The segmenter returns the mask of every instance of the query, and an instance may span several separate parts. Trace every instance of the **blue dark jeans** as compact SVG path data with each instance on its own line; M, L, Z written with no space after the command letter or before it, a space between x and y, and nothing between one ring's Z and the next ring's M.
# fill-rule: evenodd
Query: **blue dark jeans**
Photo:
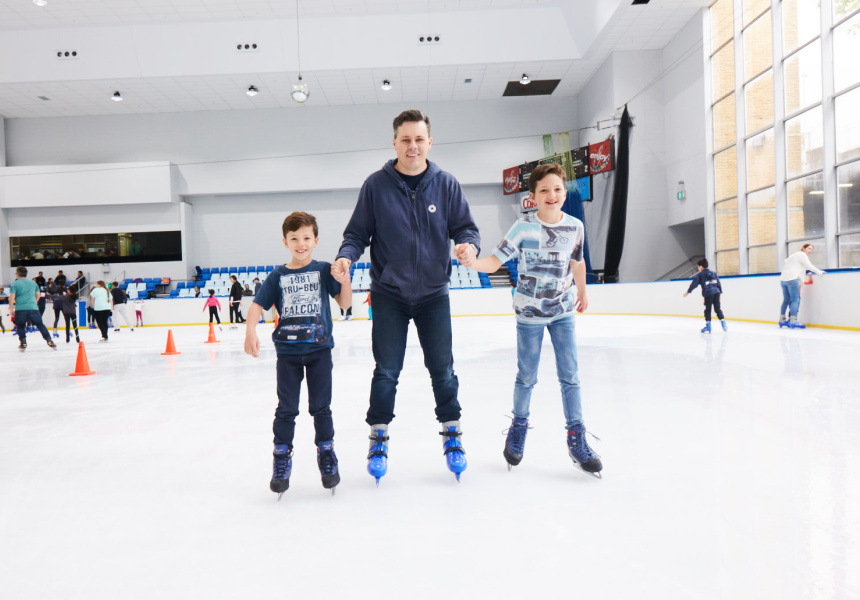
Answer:
M273 425L274 444L285 444L292 447L295 428L295 419L299 413L299 403L301 384L306 373L307 379L309 413L314 418L315 434L315 443L333 440L334 432L331 408L332 388L332 357L330 347L304 355L291 355L277 354L277 393L279 401Z
M445 295L417 304L410 304L380 293L373 293L372 344L373 353L376 364L371 385L370 402L366 420L367 424L387 424L393 421L396 390L400 373L403 367L409 322L414 321L424 356L424 363L429 372L436 405L435 413L439 423L460 419L461 409L457 398L459 383L453 369L452 336L449 296Z
M786 313L788 307L791 318L797 316L800 300L800 284L798 279L787 281L780 281L783 294L783 301L780 314L782 318Z
M17 328L17 334L22 343L26 341L26 333L28 321L38 329L44 339L49 342L51 341L51 336L43 322L41 313L37 310L15 310L15 324Z

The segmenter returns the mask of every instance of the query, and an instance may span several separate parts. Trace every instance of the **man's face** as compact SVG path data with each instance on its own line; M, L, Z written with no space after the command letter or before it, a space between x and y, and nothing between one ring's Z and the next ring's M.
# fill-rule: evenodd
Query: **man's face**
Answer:
M424 171L426 167L426 156L432 144L432 139L429 135L426 124L423 120L415 122L404 122L398 129L393 141L393 145L397 154L397 170L408 175L416 175Z

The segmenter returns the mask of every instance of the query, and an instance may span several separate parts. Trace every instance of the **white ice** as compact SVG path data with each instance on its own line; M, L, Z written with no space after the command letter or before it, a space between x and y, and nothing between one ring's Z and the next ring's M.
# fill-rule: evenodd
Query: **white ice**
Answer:
M469 465L459 485L445 467L429 383L417 337L412 329L391 432L389 472L378 488L365 470L368 429L364 422L372 365L369 321L336 322L334 417L342 481L335 496L322 488L315 460L312 421L305 411L298 420L292 485L280 503L268 489L271 467L271 420L276 403L271 324L257 327L265 346L259 360L242 353L243 329L218 331L219 345L205 345L206 327L174 327L179 356L164 357L167 328L124 329L102 345L95 331L83 331L92 377L73 378L75 343L51 352L35 334L24 354L7 331L0 341L0 599L378 598L701 599L764 600L857 599L860 588L860 334L818 329L792 331L769 325L730 322L730 333L699 334L700 319L585 315L576 319L585 422L601 441L590 440L606 466L600 481L574 468L566 453L564 424L551 347L546 339L523 463L508 473L502 452L516 366L514 322L511 317L454 318L455 356Z

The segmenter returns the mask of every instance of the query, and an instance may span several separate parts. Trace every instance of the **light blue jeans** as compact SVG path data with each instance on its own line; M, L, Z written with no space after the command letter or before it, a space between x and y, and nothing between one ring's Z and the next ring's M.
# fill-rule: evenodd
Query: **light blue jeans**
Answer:
M563 407L566 423L568 429L583 422L582 417L580 386L578 375L575 334L575 324L573 314L549 323L531 324L517 321L517 339L518 371L515 383L513 414L519 418L528 418L532 390L537 382L537 374L539 365L544 329L549 331L555 354L557 374L561 387Z
M796 317L797 315L800 301L800 284L798 279L787 281L780 281L783 294L783 301L780 314L782 318L785 314L788 307L790 317Z

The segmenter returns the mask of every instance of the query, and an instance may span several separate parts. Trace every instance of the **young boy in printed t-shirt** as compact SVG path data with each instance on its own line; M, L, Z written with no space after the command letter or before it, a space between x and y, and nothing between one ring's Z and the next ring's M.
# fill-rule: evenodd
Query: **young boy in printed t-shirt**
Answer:
M334 429L331 410L332 380L332 318L328 297L334 297L341 309L351 307L352 293L348 271L339 278L332 276L330 263L312 260L312 253L318 242L318 226L315 218L306 212L293 212L285 219L282 229L285 246L293 256L289 264L277 266L266 278L251 305L246 325L245 352L255 357L259 356L259 341L255 329L263 311L275 306L278 318L276 328L272 335L277 355L277 392L279 401L274 420L274 451L273 474L269 489L281 495L288 489L292 465L293 440L302 379L307 378L309 410L314 419L317 459L323 486L333 492L340 479L333 444Z
M574 312L584 312L587 308L584 253L584 226L581 221L561 211L566 198L565 175L560 165L548 164L537 167L529 176L530 199L538 206L537 212L525 216L516 222L490 256L474 260L469 265L467 257L459 256L464 265L486 273L496 272L503 262L519 255L519 279L514 295L514 306L517 322L517 350L518 370L514 389L513 418L503 453L510 467L519 464L523 457L532 389L536 383L544 330L549 332L554 349L566 424L569 454L576 465L586 472L599 477L603 464L586 442L582 411L576 352Z

